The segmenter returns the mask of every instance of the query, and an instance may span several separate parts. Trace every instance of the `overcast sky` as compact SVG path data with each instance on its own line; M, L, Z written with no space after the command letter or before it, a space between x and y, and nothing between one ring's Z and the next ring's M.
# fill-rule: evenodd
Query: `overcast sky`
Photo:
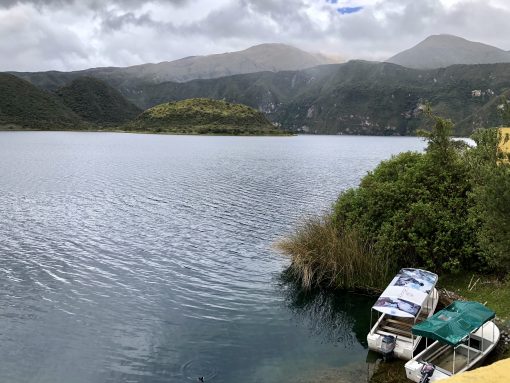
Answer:
M510 1L506 0L193 0L0 0L0 70L34 71L47 70L74 70L100 66L126 66L143 63L172 60L192 55L200 55L239 50L265 42L287 43L309 51L325 53L346 58L382 60L421 41L430 34L448 33L497 46L506 50L510 50Z

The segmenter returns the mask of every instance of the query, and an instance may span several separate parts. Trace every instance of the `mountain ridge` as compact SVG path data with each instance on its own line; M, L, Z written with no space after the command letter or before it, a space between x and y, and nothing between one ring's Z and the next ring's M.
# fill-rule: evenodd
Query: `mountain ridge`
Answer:
M116 90L99 80L87 77L80 78L53 93L42 90L27 81L10 74L0 73L0 129L65 130L77 130L102 129L106 127L117 126L134 118L143 111L130 103Z
M244 50L203 56L190 56L176 60L142 64L126 67L101 67L69 72L50 71L42 72L8 72L31 82L44 89L53 91L65 85L79 77L87 76L94 77L107 82L119 90L125 89L142 84L155 84L168 81L184 82L200 78L205 79L223 77L229 75L251 73L263 71L297 70L324 64L332 63L336 61L321 54L310 53L289 45L279 43L258 44Z
M486 64L458 64L432 69L415 69L392 63L352 60L346 63L321 65L299 70L261 71L207 79L196 79L185 82L168 81L160 82L127 79L106 75L109 84L130 101L143 110L158 104L194 98L209 98L248 105L264 113L271 121L295 132L330 134L408 135L425 126L421 113L424 104L429 102L436 112L457 122L456 131L457 135L465 135L486 123L494 124L501 120L493 110L498 104L494 98L507 95L510 88L510 63ZM67 74L48 72L35 79L44 90L55 92L57 84L65 84L74 79ZM431 36L426 40L434 44L438 40L464 41L471 48L473 42L453 36ZM79 76L82 72L72 72L71 76ZM483 45L483 49L493 50L491 46ZM480 45L474 42L477 53ZM262 45L254 50L267 48Z
M102 81L92 77L81 77L74 80L69 84L58 89L55 93L65 105L84 120L91 123L103 125L112 125L121 124L134 118L143 111L127 100L115 89Z
M414 46L401 52L400 52L386 60L386 62L392 63L415 69L432 69L464 64L489 64L510 62L510 53L502 49L486 44L479 42L471 41L458 36L446 34L438 34L429 36Z
M82 128L86 127L84 121L69 108L63 104L55 95L45 92L28 82L13 75L4 73L0 73L0 127L3 129L17 129L22 128L26 129L49 130L61 129Z

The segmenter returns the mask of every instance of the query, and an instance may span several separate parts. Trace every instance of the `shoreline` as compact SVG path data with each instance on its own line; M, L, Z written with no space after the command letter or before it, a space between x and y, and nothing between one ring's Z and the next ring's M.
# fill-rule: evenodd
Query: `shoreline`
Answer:
M0 132L67 132L90 133L121 133L136 134L159 135L191 136L214 136L237 137L235 136L244 137L293 137L298 135L296 134L285 132L281 133L277 132L265 134L259 134L243 133L237 134L215 133L199 133L189 132L185 133L181 132L161 132L137 130L127 130L110 128L100 129L32 129L28 128L20 129L13 129L0 127Z

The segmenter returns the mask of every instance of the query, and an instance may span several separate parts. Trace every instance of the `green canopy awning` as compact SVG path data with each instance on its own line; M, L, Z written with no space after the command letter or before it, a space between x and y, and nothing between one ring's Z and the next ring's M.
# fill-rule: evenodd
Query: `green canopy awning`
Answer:
M469 334L480 327L485 323L495 317L495 313L483 305L477 302L465 301L456 301L444 309L439 311L429 318L413 326L411 331L414 335L427 337L450 345L455 346L462 342Z

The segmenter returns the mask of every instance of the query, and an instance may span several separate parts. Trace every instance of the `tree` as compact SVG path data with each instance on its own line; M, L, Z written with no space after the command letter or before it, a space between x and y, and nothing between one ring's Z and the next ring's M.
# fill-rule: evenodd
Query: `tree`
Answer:
M433 123L430 131L421 133L426 137L428 144L425 153L403 153L381 163L377 168L362 179L359 188L350 190L340 196L335 206L334 218L337 224L353 227L374 243L374 247L382 258L391 260L391 265L397 269L401 267L423 266L438 271L457 271L465 267L479 265L472 260L477 258L477 247L472 222L468 218L469 214L468 193L471 187L468 168L464 158L466 145L452 139L450 135L453 127L452 122L433 115L427 111Z
M470 196L473 206L470 213L471 219L478 227L476 234L481 250L481 254L486 264L492 269L504 274L510 270L510 164L505 160L506 154L499 149L499 143L504 139L498 129L478 130L472 137L478 145L470 151L468 156L473 187Z

